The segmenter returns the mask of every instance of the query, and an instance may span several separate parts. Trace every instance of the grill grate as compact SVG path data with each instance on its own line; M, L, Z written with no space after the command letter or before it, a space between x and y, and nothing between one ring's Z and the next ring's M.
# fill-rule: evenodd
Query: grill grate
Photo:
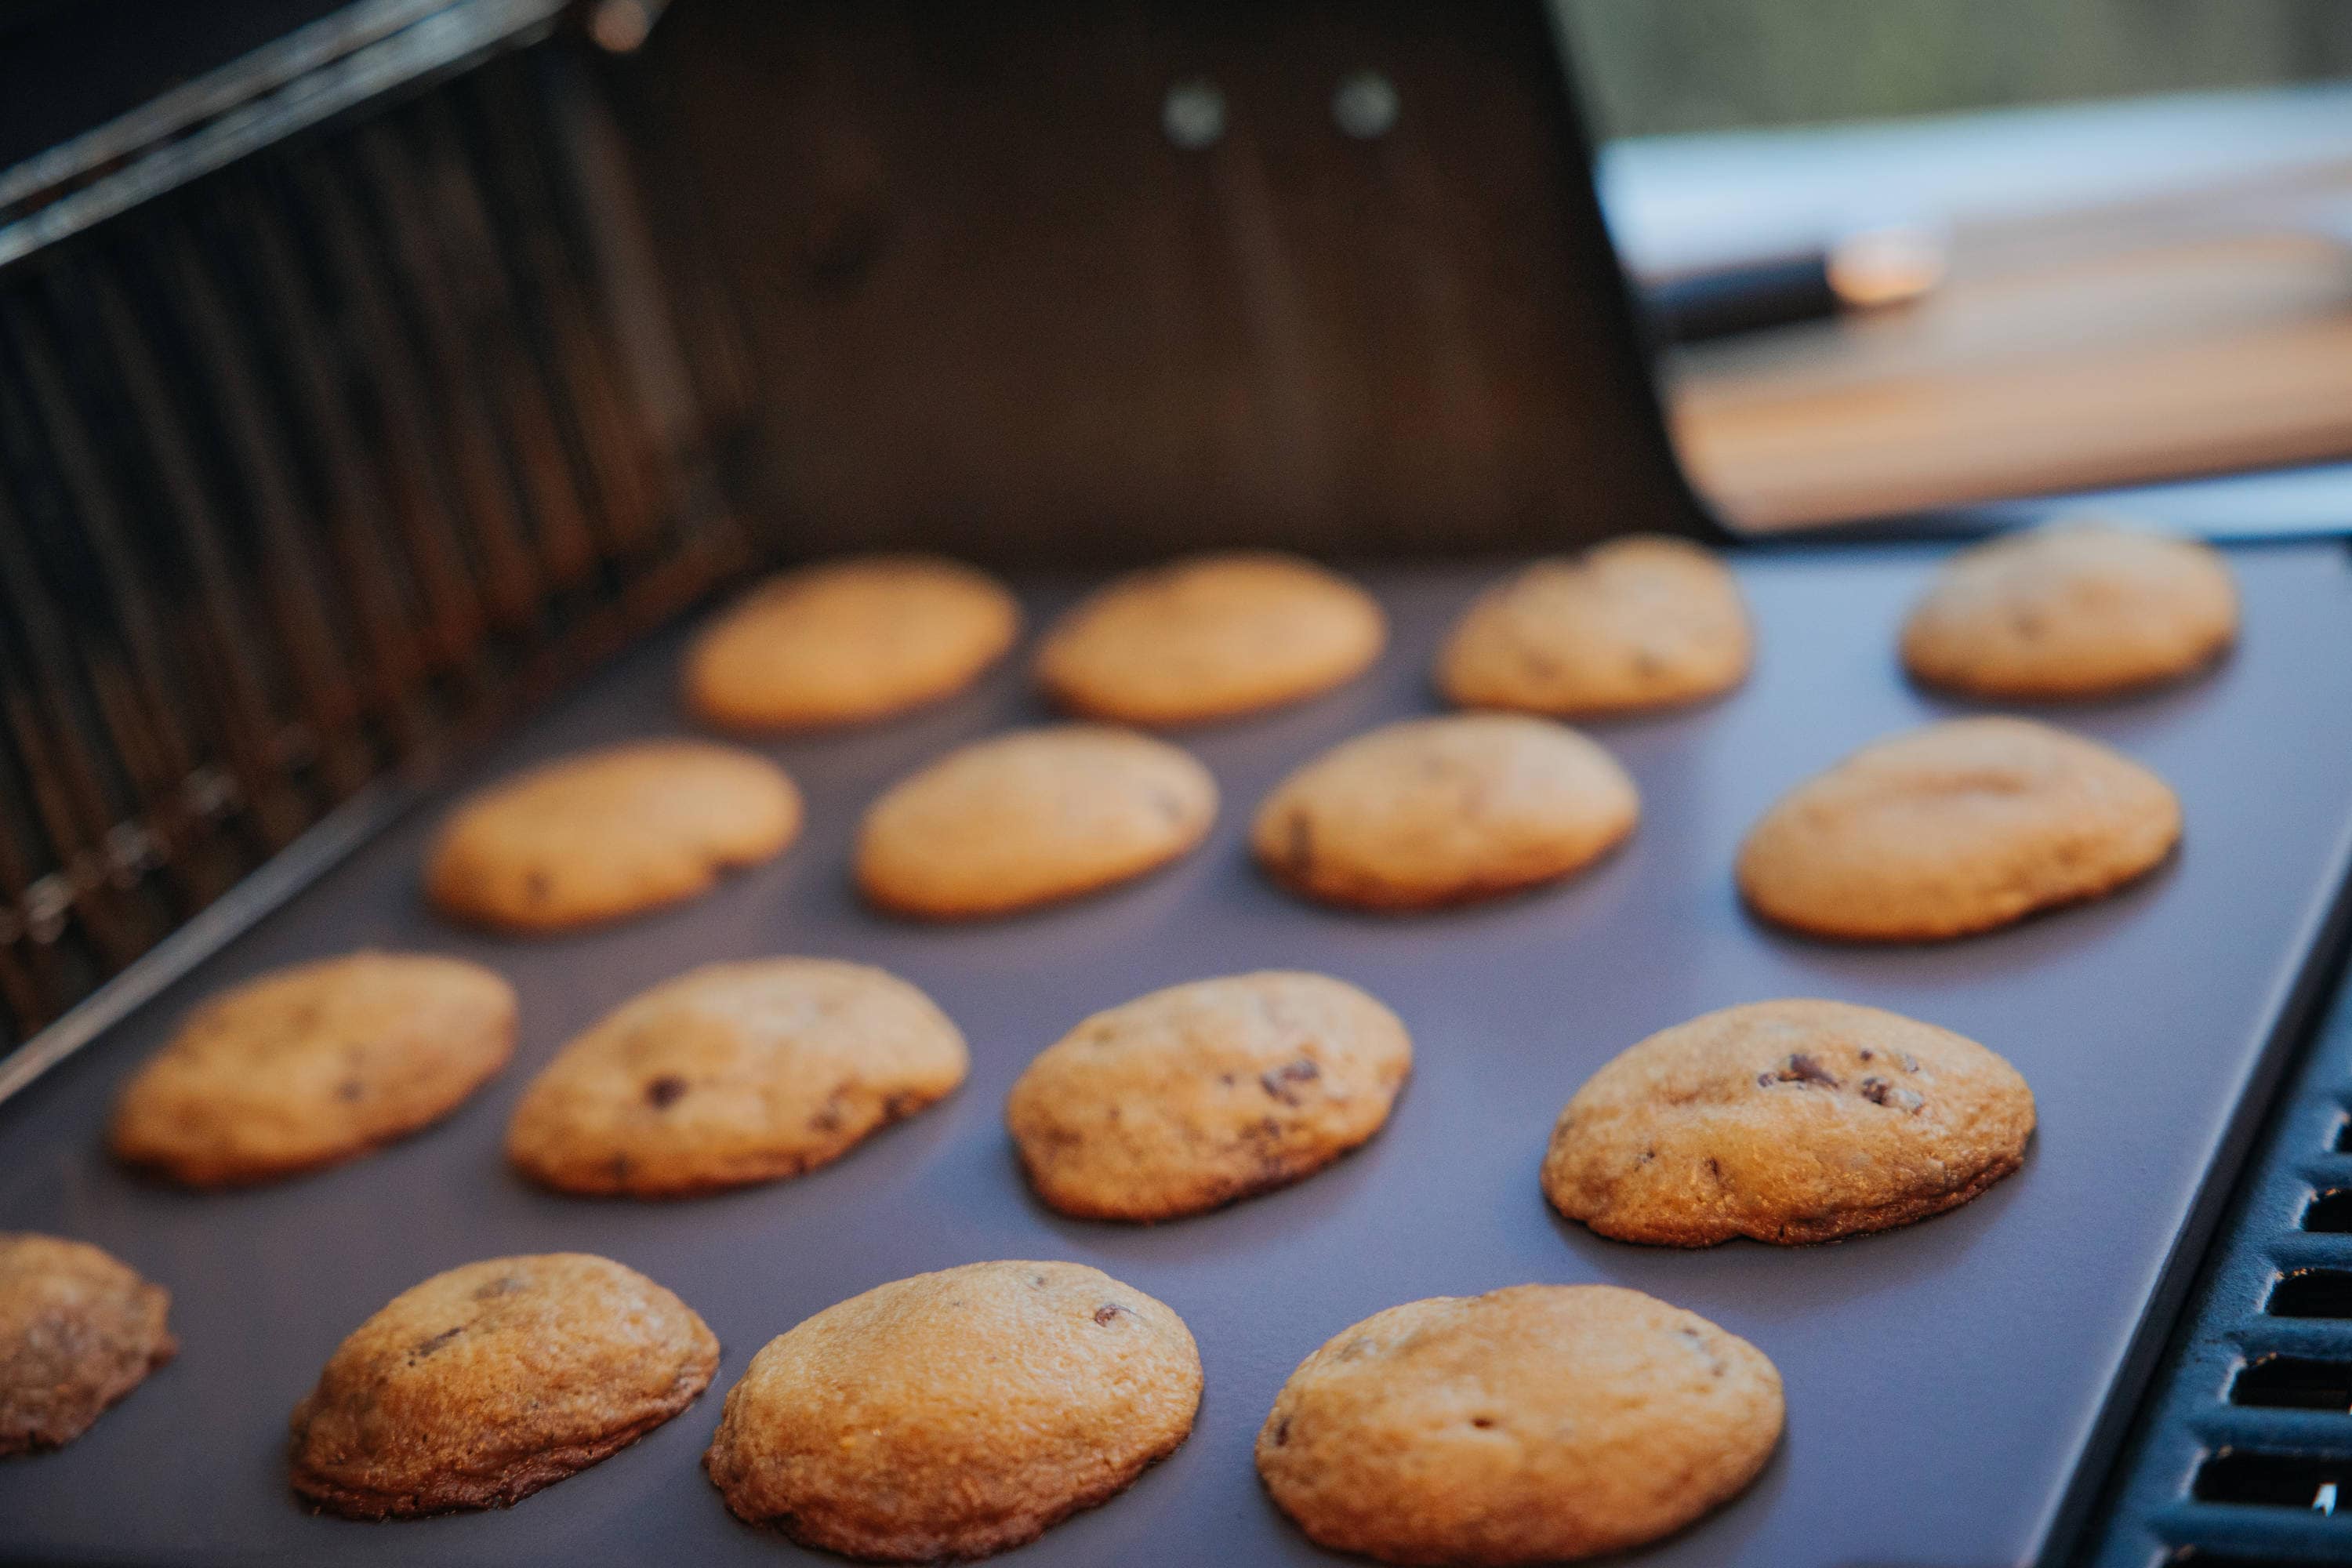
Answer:
M709 586L748 553L711 481L699 419L614 129L583 61L540 26L484 37L486 5L397 2L362 6L351 49L316 47L342 98L268 61L246 100L222 80L191 84L186 121L105 130L0 178L0 1097L72 1042L15 1050L273 858L345 812L387 809L399 780ZM289 132L251 154L268 108ZM506 5L501 15L536 25L548 8Z
M2098 1568L2150 1568L2189 1563L2203 1568L2301 1568L2352 1562L2352 1152L2342 1134L2352 1102L2352 987L2344 987L2256 1153L2168 1360L2150 1387L2137 1432L2083 1561Z

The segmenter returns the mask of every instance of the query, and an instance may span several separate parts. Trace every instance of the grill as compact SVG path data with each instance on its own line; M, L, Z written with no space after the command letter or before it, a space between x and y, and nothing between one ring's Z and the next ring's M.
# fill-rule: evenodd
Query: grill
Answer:
M395 3L362 5L11 172L0 191L0 586L7 609L0 764L0 984L8 1044L26 1039L291 847L279 883L352 842L433 762L690 600L743 558L745 542L714 490L702 417L675 341L614 125L572 58L514 50L550 25L548 5ZM1 1086L20 1080L64 1042L0 1068Z
M2189 824L2183 860L2118 900L1949 948L1859 952L1777 938L1740 916L1724 876L1738 832L1780 789L1874 735L1951 710L1899 682L1885 650L1938 547L1885 537L1741 552L1765 662L1727 703L1601 731L1643 784L1646 820L1627 853L1557 896L1402 923L1301 910L1244 868L1246 807L1301 756L1381 720L1424 710L1427 656L1495 561L1633 527L1716 532L1673 464L1542 7L1529 3L1042 5L992 18L945 4L602 5L583 23L554 0L368 0L266 8L286 30L232 61L140 76L127 117L46 131L0 186L0 1222L99 1239L173 1289L182 1360L65 1451L0 1468L0 1558L15 1561L800 1561L727 1518L694 1469L717 1400L514 1511L372 1530L303 1515L282 1486L282 1419L341 1332L428 1269L504 1250L605 1250L677 1289L721 1334L723 1387L766 1337L859 1288L981 1256L1079 1257L1171 1301L1201 1335L1211 1386L1194 1438L1129 1495L1048 1533L1023 1562L1322 1561L1257 1495L1247 1438L1296 1360L1346 1322L1407 1298L1544 1279L1627 1282L1713 1316L1774 1354L1790 1381L1790 1440L1752 1494L1643 1563L2279 1565L2352 1561L2352 999L2337 994L2352 843L2352 563L2336 542L2240 548L2248 644L2211 681L2060 720L2147 758L2181 789ZM511 943L440 925L415 897L418 852L449 791L589 743L681 729L671 689L684 615L759 563L840 550L937 544L1008 567L1036 625L1085 585L1076 568L1213 542L1275 542L1353 557L1396 621L1395 647L1367 681L1292 711L1186 735L1227 795L1216 837L1173 872L1092 904L952 933L898 925L855 906L841 874L856 811L881 785L953 742L1045 715L1014 668L943 708L851 735L773 742L811 805L803 843L688 909L555 942ZM1880 1004L1956 1027L2012 1055L2043 1101L2027 1170L1974 1205L1905 1232L1797 1254L1738 1245L1688 1257L1600 1243L1542 1209L1532 1169L1553 1111L1586 1073L1634 1037L1712 1005L1807 993ZM685 1205L583 1205L528 1190L500 1171L498 1130L530 1069L613 1003L696 962L787 950L866 959L924 984L974 1041L974 1079L949 1103L807 1178ZM1063 1223L1025 1201L997 1121L1012 1074L1073 1019L1160 984L1270 963L1324 969L1375 989L1414 1026L1424 1066L1386 1133L1319 1179L1211 1217L1144 1231ZM111 1089L202 994L273 965L366 943L458 952L507 972L525 999L518 1066L446 1126L349 1168L229 1197L142 1186L95 1148ZM0 5L30 60L65 60L86 19ZM1371 80L1403 108L1392 129L1362 120Z

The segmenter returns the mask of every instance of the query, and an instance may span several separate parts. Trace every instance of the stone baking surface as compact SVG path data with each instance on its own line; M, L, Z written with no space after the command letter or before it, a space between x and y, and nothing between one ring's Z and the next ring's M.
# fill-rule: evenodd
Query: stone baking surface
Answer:
M1806 1564L1977 1568L2032 1556L2249 1084L2276 1058L2271 1036L2342 868L2352 797L2352 563L2336 542L2232 551L2245 598L2243 643L2210 678L2124 702L2037 710L2151 765L2179 790L2188 825L2180 855L2116 896L1979 938L1927 947L1843 947L1777 933L1741 912L1730 875L1740 836L1783 791L1882 733L1977 709L1906 686L1895 658L1898 625L1940 552L1914 546L1774 552L1735 562L1758 624L1757 670L1739 691L1684 712L1585 726L1636 778L1644 820L1624 846L1570 883L1478 907L1396 918L1310 906L1266 883L1244 847L1254 807L1282 773L1346 735L1436 706L1427 670L1444 627L1509 562L1368 571L1395 634L1368 677L1289 710L1186 731L1181 742L1214 771L1227 804L1207 844L1159 873L1095 898L1017 918L948 927L901 922L864 908L849 885L849 838L875 793L951 745L1047 716L1018 655L948 703L868 729L759 743L807 793L802 840L690 904L575 935L502 940L436 919L419 892L420 853L448 797L428 803L220 956L0 1110L0 1224L90 1240L172 1290L180 1358L62 1452L0 1464L0 1559L169 1563L833 1563L734 1521L699 1467L726 1389L766 1340L830 1303L907 1274L985 1258L1066 1258L1093 1265L1168 1303L1198 1336L1207 1388L1192 1439L1130 1489L1002 1562L1136 1568L1326 1562L1262 1494L1251 1446L1276 1392L1301 1358L1347 1325L1402 1301L1534 1281L1626 1284L1701 1314L1759 1347L1785 1375L1788 1437L1748 1495L1635 1561L1646 1568ZM1553 1215L1537 1180L1553 1117L1588 1074L1646 1034L1727 1004L1785 995L1843 997L1944 1025L2008 1057L2034 1088L2042 1123L2021 1171L1969 1206L1914 1226L1821 1248L1731 1243L1699 1254L1613 1244ZM349 1329L420 1278L469 1259L568 1248L611 1256L677 1291L723 1342L715 1392L630 1448L507 1511L368 1526L307 1513L286 1484L286 1417ZM971 1041L972 1077L943 1102L801 1179L672 1204L602 1203L542 1193L507 1169L499 1142L517 1096L562 1044L632 994L698 963L787 952L878 963L936 998ZM1412 1029L1417 1068L1383 1133L1307 1182L1215 1213L1147 1228L1061 1219L1030 1195L1003 1126L1003 1095L1029 1059L1088 1014L1176 982L1269 967L1322 971L1369 989ZM364 944L458 954L505 973L522 1003L515 1065L445 1122L365 1162L247 1193L182 1194L117 1169L100 1146L108 1100L200 995L268 968ZM676 705L677 635L652 640L478 761L457 789L582 746L693 730ZM1085 584L1027 584L1033 626Z

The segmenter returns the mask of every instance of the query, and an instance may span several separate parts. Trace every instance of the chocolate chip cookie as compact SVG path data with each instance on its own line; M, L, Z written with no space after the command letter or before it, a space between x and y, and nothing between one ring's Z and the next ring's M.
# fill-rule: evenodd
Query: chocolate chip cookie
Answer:
M639 994L566 1046L527 1089L509 1127L508 1152L514 1164L541 1183L561 1190L597 1195L677 1196L793 1175L835 1159L869 1134L943 1098L962 1081L968 1068L967 1046L954 1025L917 988L878 969L826 959L787 958L705 966Z
M1167 1306L1090 1268L1066 1262L983 1262L890 1282L821 1311L763 1347L729 1395L705 1465L732 1512L751 1523L776 1527L803 1544L859 1558L910 1562L982 1556L1024 1543L1074 1512L1105 1502L1185 1440L1202 1389L1200 1360L1190 1331Z
M2100 896L2147 872L2166 858L2181 835L2180 807L2171 790L2151 772L2101 744L2029 720L1989 716L1932 724L1872 744L1788 794L1752 827L1738 854L1738 884L1752 909L1775 923L1822 936L1865 941L1934 941L1990 930L2040 910Z
M1091 1016L1034 1060L1010 1092L1006 1119L1030 1180L1045 1202L1062 1212L1087 1217L1152 1221L1194 1213L1301 1179L1367 1141L1381 1128L1412 1065L1411 1039L1396 1016L1361 990L1318 973L1267 972L1179 984Z
M1465 714L1394 722L1343 742L1287 776L1261 805L1252 830L1253 852L1269 874L1293 889L1326 901L1382 910L1417 910L1500 895L1567 876L1600 857L1632 832L1640 810L1635 785L1607 751L1571 730L1543 719L1508 714Z
M951 560L922 555L889 555L831 562L777 575L747 594L702 633L686 657L686 699L698 716L724 728L763 731L805 729L875 720L944 698L966 687L1011 649L1022 617L1013 595L990 575Z
M1238 552L1192 557L1118 580L1073 608L1050 629L1037 652L1037 677L1055 700L1074 712L1102 720L1156 726L1219 719L1297 700L1349 681L1375 660L1386 641L1386 619L1376 600L1356 584L1304 559L1273 552Z
M1635 535L1602 543L1577 556L1539 561L1480 595L1452 631L1437 659L1436 680L1444 696L1460 706L1512 710L1566 717L1601 717L1689 703L1729 690L1746 679L1753 638L1737 581L1712 553L1692 542L1661 535Z
M83 1434L105 1412L174 1356L178 1345L167 1325L169 1294L102 1250L88 1244L35 1233L0 1232L0 1458L64 1445Z
M505 1066L518 1023L515 993L502 978L477 964L438 955L362 952L276 971L215 997L192 1014L171 1041L131 1079L117 1100L110 1126L110 1146L120 1158L190 1186L215 1187L269 1180L349 1160L445 1118Z
M2005 1059L1964 1037L1877 1008L1829 1001L1781 1000L1725 1008L1649 1037L1614 1058L1579 1090L1558 1121L1542 1169L1543 1190L1562 1214L1615 1239L1683 1247L1710 1246L1738 1236L1778 1244L1811 1243L1909 1224L1968 1202L2021 1166L2036 1120L2032 1093Z
M563 759L495 784L462 804L445 824L430 853L426 887L436 907L459 920L517 931L555 931L604 921L689 899L709 889L724 869L757 864L782 851L798 834L802 819L800 793L781 769L749 752L706 742L667 741L626 744Z
M1704 1319L1634 1290L1607 1286L1523 1285L1470 1298L1434 1298L1391 1308L1347 1329L1303 1362L1280 1392L1255 1443L1256 1467L1275 1502L1318 1544L1395 1563L1496 1567L1570 1560L1638 1546L1674 1532L1736 1496L1755 1479L1776 1446L1784 1422L1780 1377L1755 1347Z
M1215 781L1197 761L1172 745L1129 731L1091 725L1064 725L1012 732L957 750L893 786L867 809L856 846L856 879L871 901L895 912L939 920L995 915L1077 896L1142 875L1186 853L1206 835L1218 805Z
M1921 682L1969 695L1994 699L2057 700L2107 696L2179 679L2210 666L2236 639L2239 597L2229 567L2219 552L2199 542L2091 521L2054 525L1999 538L1958 552L1941 569L1905 625L1901 646L1906 667Z
M400 1294L345 1339L291 1417L292 1485L316 1505L348 1517L377 1520L508 1505L604 1459L680 1413L707 1387L718 1365L719 1345L700 1319L671 1292L628 1268L600 1257L568 1253L495 1258L443 1272Z

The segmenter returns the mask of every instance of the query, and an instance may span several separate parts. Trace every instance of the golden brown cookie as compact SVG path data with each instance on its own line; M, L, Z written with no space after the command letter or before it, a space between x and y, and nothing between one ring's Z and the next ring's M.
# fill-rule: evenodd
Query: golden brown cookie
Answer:
M80 1436L107 1410L173 1357L178 1346L167 1325L169 1294L95 1246L36 1233L0 1232L0 1458L63 1445Z
M2075 522L2007 535L1961 552L1946 563L1907 620L1902 637L1903 661L1922 682L1978 697L2036 700L2100 697L2177 679L2214 663L2236 637L2239 610L2234 580L2219 552L2194 541L2096 522Z
M1255 1444L1256 1467L1275 1501L1318 1544L1389 1562L1499 1568L1576 1559L1640 1545L1671 1533L1733 1498L1754 1479L1776 1446L1784 1422L1780 1376L1761 1352L1705 1319L1634 1290L1616 1287L1524 1285L1474 1297L1427 1299L1383 1310L1343 1331L1303 1362L1280 1392Z
M799 792L780 768L748 752L704 742L655 742L626 744L566 758L512 777L469 798L446 822L431 852L426 886L443 912L465 921L520 931L560 930L614 919L695 897L713 885L723 869L757 864L781 852L797 836L803 816Z
M997 580L970 566L937 556L868 556L824 563L777 575L751 591L702 632L686 657L686 699L696 714L713 724L741 730L790 730L873 721L962 690L1011 648L1022 621L1017 601Z
M1181 856L1201 842L1216 815L1215 781L1195 759L1172 745L1125 731L1088 725L1065 725L1010 732L955 751L893 786L867 809L856 846L856 879L868 898L885 909L919 917L949 919L992 915L1066 899L1138 877Z
M1287 776L1261 805L1251 840L1257 859L1276 880L1318 900L1377 910L1407 910L1450 904L1513 891L1574 873L1622 840L1634 827L1640 805L1633 783L1606 751L1574 731L1546 720L1516 715L1465 714L1394 722L1343 742Z
M509 1505L604 1459L679 1414L709 1385L720 1349L703 1321L670 1291L620 1264L592 1255L564 1253L489 1259L448 1269L400 1294L345 1339L329 1360L315 1389L296 1406L291 1422L292 1485L313 1503L349 1518L379 1519Z
M1737 581L1713 553L1690 542L1661 535L1635 535L1603 543L1576 556L1538 561L1483 594L1457 623L1439 655L1435 677L1444 694L1457 705L1575 717L1609 715L1688 703L1729 690L1744 680L1751 661L1751 631Z
M957 1028L919 989L878 969L826 959L785 958L709 965L655 987L621 1006L568 1045L531 1084L515 1110L506 1142L511 1161L532 1178L559 1190L598 1195L677 1196L794 1175L836 1158L873 1131L936 1102L961 1082L969 1068L965 1042Z
M1006 1120L1030 1180L1045 1201L1061 1212L1088 1217L1153 1221L1198 1212L1299 1180L1370 1139L1383 1125L1412 1064L1411 1038L1396 1016L1366 993L1326 975L1266 972L1179 984L1093 1016L1034 1059L1010 1091Z
M2103 745L2028 720L1988 717L1935 723L1870 745L1783 796L1749 832L1738 858L1738 884L1751 907L1767 919L1810 933L1853 940L1914 941L1947 938L1990 930L2045 908L2099 896L2147 872L2166 858L2181 833L2179 807L2170 789L2152 773Z
M1386 621L1379 604L1356 584L1298 557L1271 552L1236 552L1193 556L1117 580L1078 605L1052 626L1037 652L1036 671L1044 686L1066 709L1095 719L1158 726L1220 719L1301 700L1350 680L1375 661L1386 640Z
M267 973L204 1004L126 1086L115 1104L109 1137L118 1157L188 1185L214 1187L269 1180L348 1160L419 1130L446 1116L505 1066L512 1049L518 1016L515 992L501 977L477 964L438 955L362 952Z
M982 1556L1024 1543L1074 1512L1104 1502L1181 1444L1191 1430L1202 1387L1201 1363L1191 1332L1169 1307L1092 1268L1068 1262L977 1262L887 1284L818 1312L763 1347L732 1391L704 1462L731 1511L750 1523L777 1527L803 1544L868 1560L918 1561Z
M1783 1000L1728 1007L1648 1037L1616 1058L1580 1089L1557 1122L1541 1173L1544 1191L1560 1213L1615 1239L1683 1247L1710 1246L1738 1236L1790 1246L1906 1225L1965 1203L2020 1167L2035 1122L2034 1099L2023 1079L2001 1057L1957 1034L1875 1008L1829 1001Z

